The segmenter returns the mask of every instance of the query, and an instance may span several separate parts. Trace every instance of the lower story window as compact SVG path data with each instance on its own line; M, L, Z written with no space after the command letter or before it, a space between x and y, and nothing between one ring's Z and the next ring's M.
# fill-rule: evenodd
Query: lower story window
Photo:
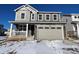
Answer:
M19 25L18 29L20 30L18 31L26 31L26 25L22 24L23 25Z

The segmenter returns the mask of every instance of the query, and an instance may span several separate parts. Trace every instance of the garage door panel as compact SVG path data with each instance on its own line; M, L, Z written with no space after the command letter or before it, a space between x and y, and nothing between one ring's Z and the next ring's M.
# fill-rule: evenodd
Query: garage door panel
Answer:
M59 30L53 29L55 30L50 30L50 39L60 39L62 36L62 34L59 34L62 32Z
M49 33L49 30L38 30L38 35L39 39L46 39L44 38L50 39L47 37L51 35L47 34Z
M44 26L42 25L41 27L43 27L43 29L37 29L37 32L38 33L37 36L38 36L38 39L48 39L48 40L52 40L52 39L63 39L64 37L63 36L64 34L63 34L63 26L59 26L57 25L57 26L55 26L53 25L51 26L49 25L49 29L45 29L46 26L45 25ZM53 27L52 30L51 27ZM58 30L57 27L59 27ZM39 27L40 27L40 26ZM48 27L48 26L47 26ZM55 27L55 28L54 28Z

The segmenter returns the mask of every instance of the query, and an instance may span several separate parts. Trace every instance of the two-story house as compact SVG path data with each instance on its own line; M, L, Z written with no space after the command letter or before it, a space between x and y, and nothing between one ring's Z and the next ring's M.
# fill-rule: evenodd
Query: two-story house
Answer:
M63 21L62 18L62 13L60 12L51 12L39 11L31 6L29 5L23 5L18 8L14 10L16 12L15 19L14 21L9 21L11 24L10 29L10 33L9 37L17 36L22 35L26 37L27 38L29 36L34 36L34 39L41 40L51 40L60 39L61 40L65 38L65 27L66 21ZM13 30L13 26L14 24L15 28Z

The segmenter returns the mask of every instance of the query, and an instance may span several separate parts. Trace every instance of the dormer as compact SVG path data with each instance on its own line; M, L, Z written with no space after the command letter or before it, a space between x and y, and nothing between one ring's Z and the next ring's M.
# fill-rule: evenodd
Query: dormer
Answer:
M15 21L19 21L17 20L22 21L31 21L29 20L35 21L37 16L36 15L38 11L39 10L37 10L31 6L29 5L23 5L18 8L14 10L16 12ZM34 17L34 18L33 19L33 17ZM32 18L32 19L31 20L31 18Z

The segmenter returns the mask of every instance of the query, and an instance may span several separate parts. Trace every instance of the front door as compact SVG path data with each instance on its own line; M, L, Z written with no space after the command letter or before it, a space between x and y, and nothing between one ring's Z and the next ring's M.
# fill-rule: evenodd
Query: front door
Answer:
M28 32L29 36L33 36L34 34L34 25L29 25L28 30L29 28L29 34Z

